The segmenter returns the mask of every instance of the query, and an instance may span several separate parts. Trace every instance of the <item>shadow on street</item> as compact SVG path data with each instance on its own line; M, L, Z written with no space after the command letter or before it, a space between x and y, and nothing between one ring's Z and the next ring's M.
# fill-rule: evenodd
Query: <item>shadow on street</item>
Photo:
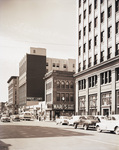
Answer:
M0 138L3 139L18 138L38 138L42 137L40 138L47 137L57 137L72 136L84 136L90 135L92 134L81 133L73 131L69 131L57 128L49 127L32 126L18 126L12 125L14 126L8 125L1 125L0 128Z
M0 140L0 150L9 150L9 146L12 146L9 144L7 144L3 142Z

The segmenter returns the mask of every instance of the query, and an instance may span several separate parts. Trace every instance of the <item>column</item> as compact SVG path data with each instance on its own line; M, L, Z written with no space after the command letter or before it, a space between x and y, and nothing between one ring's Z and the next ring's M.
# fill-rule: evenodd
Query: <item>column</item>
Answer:
M111 70L112 76L112 106L111 110L112 112L110 113L115 114L115 102L116 98L115 91L116 88L115 83L116 82L115 75L115 69L113 69Z
M86 114L87 116L89 112L88 111L88 97L89 93L88 86L88 78L86 78Z
M79 91L79 86L78 88L79 84L78 86L78 80L76 80L75 85L76 83L75 96L75 114L78 114L79 109L78 111L78 105L79 105L78 101L79 93L78 95Z
M100 74L98 74L97 77L98 78L97 81L98 88L97 99L97 113L98 115L102 113L100 112L101 110L101 106L100 102L101 98L100 99L101 91L101 85L100 78Z

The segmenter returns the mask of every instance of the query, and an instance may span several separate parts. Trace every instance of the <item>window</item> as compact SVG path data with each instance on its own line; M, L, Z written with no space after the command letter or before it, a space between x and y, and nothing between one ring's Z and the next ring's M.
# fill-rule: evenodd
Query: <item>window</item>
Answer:
M96 29L98 22L98 18L96 17L94 21L94 26Z
M60 66L58 62L57 65L58 68Z
M89 88L92 87L96 86L97 84L97 75L93 76L92 76L88 78Z
M119 68L116 68L116 81L119 81Z
M102 51L101 54L101 58L100 62L104 61L104 51Z
M79 7L81 7L81 0L79 0Z
M101 101L102 105L111 105L112 98L111 93L112 92L108 92L104 93L101 93Z
M61 82L57 81L57 88L60 88L60 83Z
M94 5L95 10L97 7L97 0L95 0Z
M112 47L109 47L108 50L107 60L108 59L112 58L111 57Z
M75 68L75 64L73 64L73 68Z
M65 84L63 80L61 83L61 88L65 88Z
M108 9L108 18L112 16L112 7L111 5Z
M79 47L79 57L81 54L81 47Z
M72 81L70 84L70 88L73 89L74 87L74 85Z
M115 8L116 7L115 9L117 13L119 10L119 0L116 0Z
M67 90L69 87L69 82L67 80L66 85Z
M86 17L86 10L84 10L84 20Z
M84 115L85 113L85 107L86 103L85 105L86 99L86 97L84 96L80 97L79 98L79 107L80 115Z
M116 34L119 33L119 21L117 22L116 23Z
M92 40L89 40L89 51L91 48L91 44Z
M77 83L79 83L79 90L85 89L86 87L86 80L84 79L82 80L81 80Z
M104 21L104 12L102 12L101 15L101 23L105 22Z
M66 93L66 101L69 101L69 95L70 94Z
M55 63L53 63L53 67L55 67Z
M79 15L79 25L81 22L81 15Z
M91 14L92 9L92 5L89 5L89 14Z
M57 93L57 101L60 101L60 93Z
M85 42L83 49L84 54L86 51L86 44Z
M74 101L74 97L73 94L70 94L70 101Z
M112 31L112 27L111 25L108 29L108 38L112 37L111 36Z
M86 68L86 60L84 60L83 63L83 70L87 69Z
M103 73L101 73L101 85L104 84L110 83L111 81L111 70L108 71Z
M101 0L101 5L104 1L105 0Z
M116 46L116 51L115 55L119 55L119 43L117 43Z
M105 41L104 40L104 31L102 31L101 34L101 42Z
M89 33L91 30L91 26L92 22L90 22L89 25Z
M82 71L81 70L81 63L79 63L78 68L78 72Z
M91 58L90 56L89 61L88 67L91 67Z
M98 64L97 63L97 54L95 54L94 59L94 65Z
M97 34L94 39L94 45L97 46Z
M64 63L63 68L67 68L66 63L65 65Z
M81 31L79 31L79 39L81 39Z
M36 53L36 50L33 50L33 53Z
M86 25L84 28L84 37L86 34Z
M52 83L50 82L46 84L46 90L47 90L51 89L52 85Z
M65 101L65 94L63 93L61 93L61 100L62 102L64 98Z
M48 66L48 62L46 62L46 66Z

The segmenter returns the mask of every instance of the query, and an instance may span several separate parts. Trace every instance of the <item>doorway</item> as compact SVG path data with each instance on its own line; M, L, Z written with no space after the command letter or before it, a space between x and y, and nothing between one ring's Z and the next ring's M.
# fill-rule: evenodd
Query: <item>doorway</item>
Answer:
M109 115L109 109L103 109L103 115L108 117Z

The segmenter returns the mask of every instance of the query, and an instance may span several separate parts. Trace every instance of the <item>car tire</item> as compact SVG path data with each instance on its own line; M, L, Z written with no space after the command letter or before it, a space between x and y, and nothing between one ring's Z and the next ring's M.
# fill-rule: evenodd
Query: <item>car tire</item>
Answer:
M115 132L114 130L115 134L119 135L119 127L116 127Z
M100 126L97 126L96 129L98 133L102 132L102 129L101 131Z
M77 124L74 124L74 128L77 129Z
M84 130L88 130L88 125L85 125L83 126Z

